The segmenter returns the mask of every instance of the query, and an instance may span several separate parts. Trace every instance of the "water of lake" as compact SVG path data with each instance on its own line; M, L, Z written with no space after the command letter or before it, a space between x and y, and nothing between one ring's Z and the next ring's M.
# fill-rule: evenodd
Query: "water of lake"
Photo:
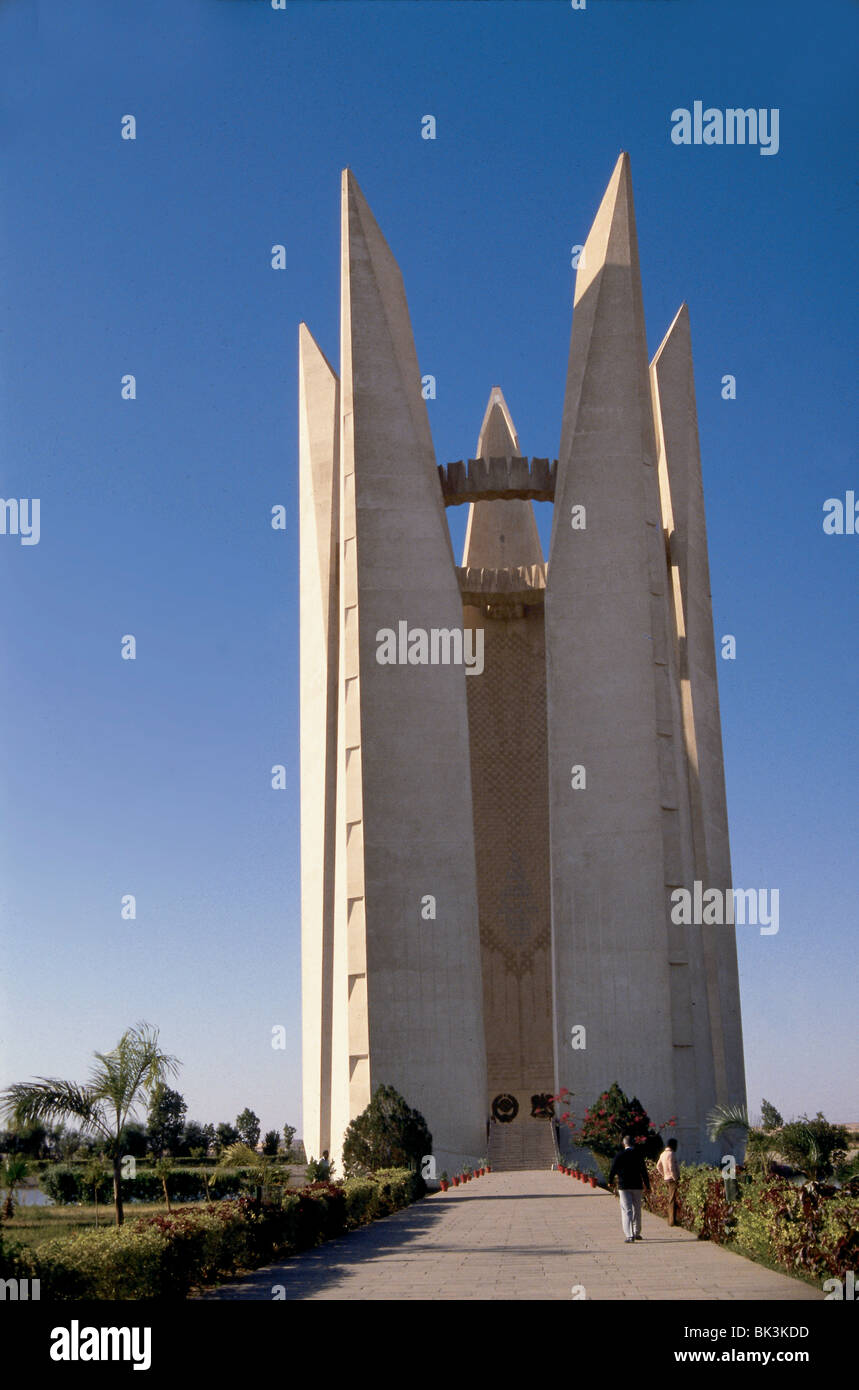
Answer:
M39 1188L23 1187L16 1190L16 1201L22 1206L45 1206L54 1205L54 1201ZM6 1195L5 1189L0 1189L0 1202L5 1199Z

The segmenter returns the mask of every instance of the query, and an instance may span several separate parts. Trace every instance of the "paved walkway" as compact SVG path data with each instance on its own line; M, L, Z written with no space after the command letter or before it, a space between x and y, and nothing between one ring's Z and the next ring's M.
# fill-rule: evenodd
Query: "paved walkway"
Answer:
M204 1294L205 1299L370 1300L485 1299L571 1300L573 1286L582 1286L585 1298L596 1300L808 1300L824 1298L822 1290L763 1268L644 1212L641 1243L624 1244L617 1199L554 1171L489 1174L460 1188L433 1195L407 1209L333 1241Z

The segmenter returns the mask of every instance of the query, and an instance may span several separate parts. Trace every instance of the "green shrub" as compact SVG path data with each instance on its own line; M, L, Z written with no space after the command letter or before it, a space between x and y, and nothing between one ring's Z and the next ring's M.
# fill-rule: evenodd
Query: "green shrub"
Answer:
M39 1188L60 1206L76 1202L93 1202L95 1189L93 1184L85 1184L83 1180L83 1171L69 1167L56 1165L48 1168L39 1175ZM98 1186L98 1196L100 1200L108 1200L112 1193L112 1183L105 1178Z
M347 1225L349 1229L368 1223L380 1214L380 1191L378 1182L371 1177L366 1176L347 1179L343 1184Z
M410 1169L394 1168L377 1169L372 1175L379 1186L379 1214L387 1214L408 1205L421 1197L426 1190L426 1186L419 1172Z
M739 1246L751 1253L763 1251L787 1270L825 1277L833 1275L843 1278L848 1268L855 1269L859 1259L859 1198L814 1183L798 1188L782 1178L769 1178L744 1185L742 1200L737 1206L736 1239Z
M774 1253L771 1248L770 1232L764 1211L758 1204L752 1194L746 1193L747 1200L740 1202L737 1207L734 1237L738 1248L751 1257L766 1262L774 1260Z
M391 1086L381 1085L375 1090L367 1108L348 1125L344 1142L343 1161L346 1177L357 1176L393 1166L419 1170L422 1158L432 1154L432 1138L423 1116L409 1107L404 1098Z
M254 1265L255 1233L250 1203L229 1201L201 1208L184 1209L139 1218L134 1224L134 1230L144 1235L155 1231L167 1241L169 1247L162 1264L164 1290L167 1297L171 1292L183 1297L193 1284L211 1282L224 1277L233 1277L239 1268ZM269 1249L265 1247L262 1255L269 1255Z
M33 1276L41 1279L41 1298L61 1301L86 1299L148 1299L175 1294L176 1290L168 1285L164 1265L169 1240L159 1232L138 1232L130 1224L80 1234L68 1239L58 1239L41 1244L34 1262Z
M777 1147L787 1162L807 1173L811 1178L824 1179L832 1176L834 1170L846 1157L849 1144L849 1137L845 1126L830 1124L819 1111L813 1119L804 1116L783 1126L777 1137Z
M30 1274L31 1268L30 1252L18 1241L10 1242L4 1238L0 1229L0 1279L26 1277Z
M49 1240L33 1251L22 1247L0 1250L2 1276L40 1278L42 1298L63 1301L87 1299L184 1299L195 1285L231 1278L237 1271L266 1264L281 1256L301 1251L409 1204L423 1193L423 1181L413 1171L381 1170L371 1176L351 1179L342 1184L318 1183L293 1192L282 1192L280 1202L258 1203L248 1197L132 1218L122 1226L89 1231L70 1238Z
M94 1184L87 1179L84 1167L54 1165L40 1175L39 1184L42 1191L61 1206L73 1203L90 1204L94 1201ZM202 1168L177 1168L170 1170L167 1181L171 1199L180 1202L201 1200L207 1197ZM153 1169L138 1167L136 1176L122 1180L122 1193L124 1201L141 1201L149 1203L163 1202L163 1185L160 1177ZM210 1195L214 1197L232 1196L239 1192L246 1174L244 1169L220 1171L210 1183ZM113 1196L112 1175L108 1174L98 1183L98 1201L111 1201Z
M734 1224L734 1204L727 1199L727 1185L721 1173L703 1165L693 1165L688 1168L683 1194L683 1204L691 1213L694 1229L701 1239L708 1239L720 1244L730 1239Z

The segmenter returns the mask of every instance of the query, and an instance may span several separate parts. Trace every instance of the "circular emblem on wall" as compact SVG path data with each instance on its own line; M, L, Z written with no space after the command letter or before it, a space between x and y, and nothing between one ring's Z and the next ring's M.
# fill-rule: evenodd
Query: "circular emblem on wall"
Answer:
M491 1110L493 1117L499 1122L511 1122L519 1112L519 1106L515 1096L508 1094L500 1094L493 1099Z

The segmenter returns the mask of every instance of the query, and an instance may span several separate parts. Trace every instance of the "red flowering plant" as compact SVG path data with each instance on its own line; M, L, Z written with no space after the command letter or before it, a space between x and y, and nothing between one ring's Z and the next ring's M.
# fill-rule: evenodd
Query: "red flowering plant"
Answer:
M555 1095L548 1097L548 1103L561 1108L561 1113L556 1115L557 1121L574 1134L576 1129L575 1116L569 1111L568 1107L573 1095L565 1086Z
M567 1088L563 1086L557 1095L548 1096L548 1103L556 1106L556 1123L565 1127L571 1134L575 1142L576 1130L576 1118L568 1108L574 1094Z
M591 1151L603 1176L607 1177L613 1157L622 1146L623 1135L630 1134L637 1145L641 1145L645 1157L652 1158L657 1156L665 1145L636 1096L629 1100L616 1082L586 1110L580 1128L575 1125L575 1117L568 1112L560 1114L559 1120L570 1130L574 1143ZM565 1088L552 1100L564 1106L572 1094ZM676 1122L673 1118L660 1128L672 1126Z

